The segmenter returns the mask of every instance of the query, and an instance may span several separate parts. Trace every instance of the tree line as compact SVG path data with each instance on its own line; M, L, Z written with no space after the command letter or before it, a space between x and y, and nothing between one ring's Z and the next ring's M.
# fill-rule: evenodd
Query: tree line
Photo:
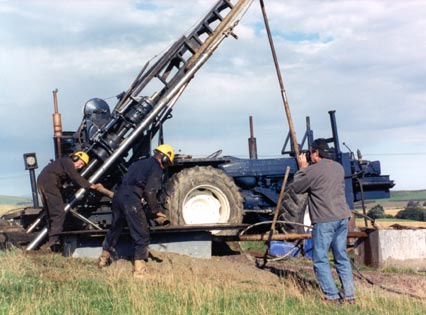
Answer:
M367 213L368 216L374 219L381 219L392 218L412 220L426 222L426 201L423 202L419 201L409 201L404 209L400 211L394 216L385 213L384 208L379 204L370 209Z

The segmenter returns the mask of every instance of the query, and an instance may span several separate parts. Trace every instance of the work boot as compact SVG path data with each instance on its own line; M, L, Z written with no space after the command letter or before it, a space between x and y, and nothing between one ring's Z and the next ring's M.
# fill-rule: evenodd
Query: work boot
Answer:
M98 266L99 268L103 268L109 265L111 261L111 256L109 252L105 250L103 250L98 260Z
M134 263L133 277L138 279L142 279L146 278L147 274L146 262L143 260L135 260Z
M50 245L49 249L51 251L49 252L56 253L61 253L63 250L62 245L58 243L57 243Z

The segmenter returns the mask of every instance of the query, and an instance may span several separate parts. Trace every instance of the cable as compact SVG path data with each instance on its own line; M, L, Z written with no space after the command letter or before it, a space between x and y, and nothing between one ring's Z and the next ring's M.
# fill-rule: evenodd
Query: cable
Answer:
M262 256L262 259L265 259L267 261L277 261L288 258L292 256L292 254L296 253L301 250L303 240L298 240L292 249L291 249L286 253L282 256L278 256L273 258L268 256ZM262 221L251 225L247 227L239 233L239 236L245 235L248 231L261 225L271 225L273 221ZM256 266L260 266L260 264L257 257L254 257L247 252L243 247L241 243L243 241L238 241L238 244L242 253L246 256L246 258L256 264ZM275 224L281 224L285 225L289 224L294 225L298 225L310 229L311 227L300 223L288 221L284 221L278 220ZM267 241L265 238L265 242Z
M359 278L363 279L364 280L371 285L376 286L386 291L387 291L401 295L406 295L417 299L424 300L424 298L420 296L410 293L386 287L382 285L378 284L374 282L370 279L363 275L357 266L351 261L353 268L358 274ZM353 274L355 275L354 271Z
M296 271L284 270L269 266L260 263L258 258L251 255L245 250L240 242L238 242L241 251L245 256L250 261L255 263L255 266L261 269L269 269L273 273L280 277L290 277L294 278L299 285L302 284L302 287L306 287L308 284L314 288L319 288L317 281L308 280L304 278ZM354 263L351 259L351 264L353 268L353 275L361 279L365 280L368 284L376 286L386 291L401 295L406 295L410 297L418 299L423 300L424 298L418 295L386 287L380 284L376 283L362 274L358 267ZM239 233L240 236L243 235L251 229L260 225L265 224L272 224L269 220L264 222L259 222L249 226ZM267 261L276 261L284 259L290 257L292 253L294 253L293 249L288 251L285 255L273 258L266 257ZM286 221L277 221L277 223L292 224L305 225L298 223ZM358 242L358 238L353 249L360 245L363 242ZM294 247L296 248L300 245L298 244ZM261 258L265 259L265 257Z

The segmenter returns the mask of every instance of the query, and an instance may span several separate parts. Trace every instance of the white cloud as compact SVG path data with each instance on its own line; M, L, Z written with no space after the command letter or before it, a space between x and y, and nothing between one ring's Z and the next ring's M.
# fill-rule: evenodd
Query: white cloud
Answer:
M340 140L371 155L424 152L426 123L425 87L426 77L426 39L424 34L426 9L425 1L295 1L270 0L265 2L298 138L304 134L305 116L309 116L316 136L331 137L328 110L336 109ZM65 130L75 130L79 125L84 102L93 97L110 98L127 88L146 61L162 51L197 22L214 2L202 1L7 1L0 1L0 94L1 142L11 148L0 159L0 194L14 191L3 177L18 176L23 183L27 176L23 170L22 153L36 150L41 166L53 155L51 135L52 89L59 88L59 103ZM206 155L217 149L223 149L228 154L247 155L248 116L253 114L260 155L278 155L288 130L278 85L258 3L254 2L235 32L240 39L228 38L197 75L176 105L173 119L166 124L166 136L187 154ZM406 188L424 188L425 171L410 162L410 155L379 156L387 165L382 168L398 181L398 186ZM29 191L23 184L18 190ZM109 98L109 103L114 106L115 99ZM418 162L423 156L415 155ZM15 158L10 165L10 155Z

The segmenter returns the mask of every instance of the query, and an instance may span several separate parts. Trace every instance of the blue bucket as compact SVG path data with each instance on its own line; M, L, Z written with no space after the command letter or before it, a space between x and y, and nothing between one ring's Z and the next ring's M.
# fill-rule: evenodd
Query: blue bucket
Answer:
M290 256L291 257L295 257L299 254L300 248L297 247L292 243L284 241L271 241L269 251L269 255L270 255L274 257L280 257L286 255Z
M294 243L283 241L271 241L269 251L269 255L275 257L279 257L287 255L290 257L296 257L298 256L300 252L300 248L294 245ZM309 258L307 259L312 259L312 240L310 239L305 239L303 245L304 253L304 257Z

